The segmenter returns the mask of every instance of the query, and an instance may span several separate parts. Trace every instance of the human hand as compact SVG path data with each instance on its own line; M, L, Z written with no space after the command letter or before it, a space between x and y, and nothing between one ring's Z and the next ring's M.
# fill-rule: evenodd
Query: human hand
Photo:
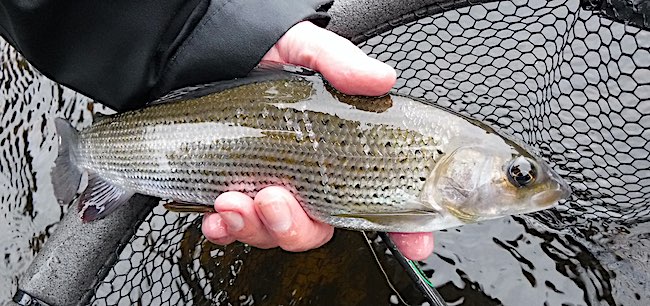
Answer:
M310 219L293 196L284 188L273 186L261 190L253 199L240 192L228 192L221 195L215 200L214 208L218 213L204 215L202 230L207 239L217 244L224 245L237 240L259 248L267 248L280 247L289 251L303 251L319 247L331 239L334 229L326 224ZM302 22L289 29L262 59L304 66L320 72L335 88L346 94L376 96L386 94L396 82L396 74L393 68L368 56L351 42L331 32L316 26L309 22ZM420 260L429 256L433 249L433 233L390 233L391 237L404 256L413 260Z

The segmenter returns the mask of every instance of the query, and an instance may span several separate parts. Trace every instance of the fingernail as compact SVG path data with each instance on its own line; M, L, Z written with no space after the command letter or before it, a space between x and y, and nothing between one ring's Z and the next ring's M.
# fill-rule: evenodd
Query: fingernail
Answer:
M283 233L289 230L291 226L292 222L291 213L290 209L286 203L281 199L272 199L271 201L260 204L260 209L267 223L267 226L273 231L279 233Z
M236 232L242 230L244 227L244 222L243 218L239 213L235 212L231 212L227 211L228 212L221 212L219 213L226 224L227 225L227 229L232 232Z
M207 226L207 230L209 231L211 239L220 239L228 236L228 232L222 221L223 219L220 214L214 213L204 215L204 226Z

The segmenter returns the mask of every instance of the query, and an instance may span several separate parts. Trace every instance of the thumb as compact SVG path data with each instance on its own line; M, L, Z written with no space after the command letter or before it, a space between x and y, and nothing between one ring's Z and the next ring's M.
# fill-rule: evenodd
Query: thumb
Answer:
M363 95L374 96L386 94L392 87L396 80L396 72L392 67L368 56L356 46L346 39L334 33L319 27L309 22L301 22L288 30L285 34L265 56L262 60L271 60L304 66L319 72L336 88L341 92L352 95Z

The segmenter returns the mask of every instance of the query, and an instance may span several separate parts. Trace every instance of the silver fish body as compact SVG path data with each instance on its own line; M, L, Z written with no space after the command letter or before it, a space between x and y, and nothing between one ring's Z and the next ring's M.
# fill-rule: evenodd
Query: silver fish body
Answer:
M284 186L293 193L310 217L335 226L349 229L408 232L432 231L509 214L530 212L548 207L568 195L568 187L556 174L524 148L483 124L419 100L397 95L375 98L345 96L332 89L317 75L286 74L269 80L255 80L198 97L160 104L102 119L80 133L71 148L73 162L79 169L92 174L89 186L80 199L81 214L90 205L96 208L89 221L105 213L104 202L140 193L186 203L212 204L217 196L226 191L238 191L254 196L260 189L272 185ZM519 155L533 162L546 179L529 192L508 182L508 166ZM494 188L507 188L512 194L503 207L493 207L482 202L499 202L503 195ZM544 203L531 199L545 193ZM490 190L476 193L481 188Z

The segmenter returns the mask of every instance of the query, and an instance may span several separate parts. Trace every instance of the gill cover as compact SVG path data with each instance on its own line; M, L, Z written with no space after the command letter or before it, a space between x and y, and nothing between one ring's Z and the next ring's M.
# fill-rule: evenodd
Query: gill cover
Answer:
M532 212L550 207L570 194L568 185L551 169L547 165L533 157L520 155L509 146L489 146L478 145L460 147L441 159L432 172L421 196L425 200L433 201L455 217L465 222L472 222L515 214Z
M439 205L460 219L466 222L472 222L478 220L480 216L467 210L466 207L469 200L476 200L477 192L481 187L498 179L495 175L495 169L500 161L507 158L507 154L500 153L491 148L480 146L464 146L458 148L445 156L440 160L432 172L423 191L422 197Z

